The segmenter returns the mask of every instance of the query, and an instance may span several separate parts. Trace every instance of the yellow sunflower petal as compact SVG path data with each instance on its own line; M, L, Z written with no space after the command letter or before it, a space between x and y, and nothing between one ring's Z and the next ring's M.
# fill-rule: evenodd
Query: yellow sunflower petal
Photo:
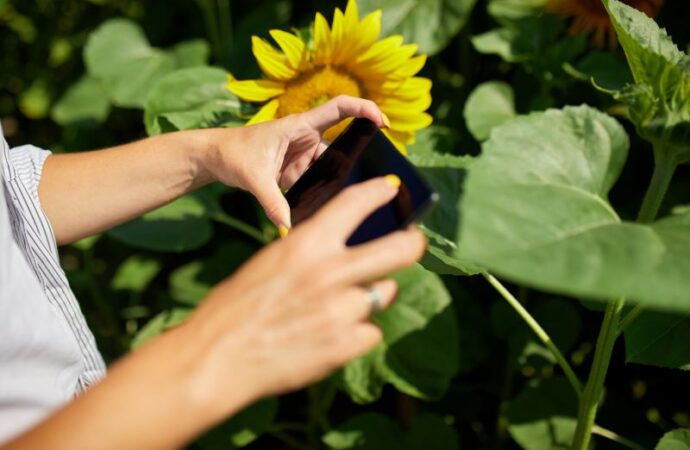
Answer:
M276 114L279 106L279 101L276 99L274 99L262 106L260 110L245 124L247 125L251 125L272 120L276 118Z
M392 77L397 78L409 78L417 74L424 66L426 62L427 56L425 55L420 55L413 57L400 66L393 72Z
M331 33L331 56L333 59L337 59L341 51L344 39L344 16L342 12L339 8L335 8L334 16Z
M296 75L296 71L288 65L285 55L279 52L266 41L256 36L252 36L252 50L259 65L265 75L272 79L285 81L292 78Z
M413 100L429 92L432 86L432 83L430 79L419 77L414 77L403 81L387 81L382 84L380 90L380 95L394 95L398 98L405 100L409 99Z
M355 0L349 0L346 7L344 15L342 19L342 34L340 38L340 47L335 57L333 63L340 64L356 56L353 51L359 41L358 29L359 27L359 14L356 2Z
M384 134L391 142L401 154L406 155L408 154L407 149L403 142L398 139L394 135L389 129L383 129L382 131Z
M394 35L385 38L375 43L366 51L356 59L356 63L365 64L371 61L377 60L384 57L399 48L403 41L403 36L399 35Z
M312 63L315 65L324 65L330 60L331 38L331 32L327 21L321 13L316 13L314 24L314 50L312 56Z
M377 102L380 108L386 112L390 110L402 113L416 113L424 111L431 105L432 99L429 92L425 92L417 97L410 99L399 99L393 93L393 96L386 96Z
M368 48L375 43L379 36L381 31L381 19L382 13L381 9L377 9L363 18L359 25L357 32L358 42L357 48Z
M408 144L413 144L415 141L415 131L400 131L392 129L387 129L388 134L394 139L401 143Z
M396 50L372 60L369 64L368 70L374 73L392 73L410 59L410 57L416 53L418 46L415 44L408 44L400 47Z
M390 119L391 124L391 128L400 131L415 131L427 127L433 122L433 117L426 113L401 114L397 111L388 110L387 113Z
M284 85L279 82L268 80L250 80L238 81L233 79L228 81L226 88L243 100L253 102L262 102L281 94L284 92Z
M286 56L289 64L294 69L300 71L306 70L308 67L308 63L306 47L303 41L298 37L293 34L281 30L273 29L269 33L278 44Z

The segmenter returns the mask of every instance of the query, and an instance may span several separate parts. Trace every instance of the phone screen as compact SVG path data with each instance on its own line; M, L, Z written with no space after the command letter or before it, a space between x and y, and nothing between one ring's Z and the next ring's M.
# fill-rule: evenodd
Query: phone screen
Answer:
M405 227L422 216L437 200L438 196L427 184L412 164L398 151L372 121L358 117L333 142L292 187L287 193L286 197L291 208L291 217L293 226L312 216L315 212L347 186L373 178L390 174L397 174L402 182L398 193L393 200L376 211L366 219L347 241L347 245L355 245L375 239L391 232Z

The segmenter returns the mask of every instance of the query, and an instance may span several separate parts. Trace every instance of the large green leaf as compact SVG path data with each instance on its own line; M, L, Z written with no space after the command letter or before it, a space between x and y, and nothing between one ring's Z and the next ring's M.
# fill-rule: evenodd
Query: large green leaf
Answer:
M420 52L432 55L442 50L461 29L468 19L477 0L359 0L358 5L364 13L379 9L383 9L382 20L382 35L402 34L406 41L417 44Z
M676 429L665 434L654 449L656 450L690 450L690 429Z
M177 68L203 63L208 55L207 45L199 40L179 44L169 52L151 46L140 27L135 23L127 19L113 19L104 23L90 35L84 50L84 59L89 75L100 80L106 89L113 104L125 107L142 107L147 94L157 79Z
M466 102L464 110L464 115L468 129L477 141L484 141L489 137L491 129L507 120L516 116L514 95L512 87L506 83L498 81L492 81L479 84L470 94Z
M625 329L626 358L629 362L690 370L690 316L656 312L646 311Z
M250 406L214 428L203 435L197 440L196 444L204 450L231 450L243 447L250 444L272 424L277 414L279 403L277 399L273 398L269 398L261 401Z
M197 248L205 244L212 236L212 226L207 215L207 208L201 201L192 196L185 196L139 218L110 230L108 234L130 245L146 249L165 252L181 252Z
M419 267L418 265L394 275L399 287L399 295L394 305L373 319L384 330L384 341L367 355L352 362L345 367L342 374L344 388L354 401L362 403L374 401L380 396L383 384L390 383L403 392L420 398L435 398L441 396L448 387L450 380L458 371L458 336L457 325L449 294L438 276Z
M436 415L426 414L416 417L408 430L404 431L398 424L389 417L376 413L365 413L354 417L335 429L328 432L322 439L329 448L337 450L455 450L459 448L457 432Z
M571 77L566 77L563 68L565 64L573 61L585 49L586 41L582 34L574 36L564 36L565 26L564 21L555 16L546 14L536 14L505 18L502 22L502 26L473 37L472 44L479 53L498 55L507 62L518 63L524 66L526 70L539 76L550 83L561 84L568 81Z
M63 126L72 125L93 125L103 122L107 117L110 111L110 103L108 99L107 91L103 87L101 82L97 79L85 74L82 78L69 88L53 107L51 115L54 121Z
M513 438L524 450L540 450L569 449L576 428L577 406L577 397L567 380L561 377L554 377L529 384L523 391L510 401L506 410L506 417L509 422L508 431Z
M145 113L144 118L147 131L149 135L154 135L169 131L207 127L220 125L234 118L239 112L240 105L238 99L225 88L227 73L221 69L210 67L195 67L175 71L161 78L151 89L144 105Z
M470 264L463 256L457 253L457 232L460 219L458 205L456 200L462 191L467 167L472 161L471 157L436 153L432 151L411 154L409 158L440 196L440 200L422 221L422 231L426 234L429 243L427 252L421 264L426 268L440 274L468 274L477 273L477 269Z
M583 106L537 113L510 121L494 129L491 138L484 144L482 155L471 165L461 204L460 243L456 254L514 281L550 291L602 300L623 297L650 307L690 311L690 278L690 213L676 215L649 225L622 222L607 201L608 192L616 180L626 159L628 142L625 132L615 120L589 107Z
M690 56L679 50L664 30L659 28L655 21L643 13L617 0L605 0L604 2L625 53L636 83L614 93L614 96L628 105L630 118L635 124L641 136L657 145L657 151L667 152L678 162L690 161Z

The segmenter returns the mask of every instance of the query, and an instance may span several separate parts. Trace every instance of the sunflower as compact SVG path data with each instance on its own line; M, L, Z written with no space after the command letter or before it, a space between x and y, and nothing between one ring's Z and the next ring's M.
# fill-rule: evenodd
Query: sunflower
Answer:
M593 43L602 49L607 43L610 48L615 48L617 44L616 34L601 0L549 0L545 7L547 11L573 20L570 30L572 34L580 33L593 34ZM625 3L643 12L654 19L663 5L664 0L621 0Z
M270 35L280 47L280 51L265 40L256 36L252 36L252 50L265 78L239 81L229 75L227 88L241 99L250 102L266 102L249 121L248 125L306 111L342 94L374 100L390 120L390 128L382 130L402 153L406 152L405 145L414 143L415 133L431 124L433 118L424 111L431 105L431 80L415 76L426 63L426 55L415 55L418 47L414 44L403 44L403 36L395 35L379 40L381 25L381 10L376 10L360 20L356 0L349 0L344 13L336 7L331 28L324 16L317 12L313 25L312 44L308 45L295 34L279 30L271 30ZM325 132L324 139L331 141L345 128L351 119L346 119Z

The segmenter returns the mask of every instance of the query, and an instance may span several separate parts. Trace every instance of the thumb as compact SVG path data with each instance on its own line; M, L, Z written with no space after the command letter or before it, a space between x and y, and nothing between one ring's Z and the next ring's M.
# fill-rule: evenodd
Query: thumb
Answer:
M290 210L289 204L275 181L270 181L266 183L261 183L254 192L257 199L264 209L267 216L276 226L291 227Z

